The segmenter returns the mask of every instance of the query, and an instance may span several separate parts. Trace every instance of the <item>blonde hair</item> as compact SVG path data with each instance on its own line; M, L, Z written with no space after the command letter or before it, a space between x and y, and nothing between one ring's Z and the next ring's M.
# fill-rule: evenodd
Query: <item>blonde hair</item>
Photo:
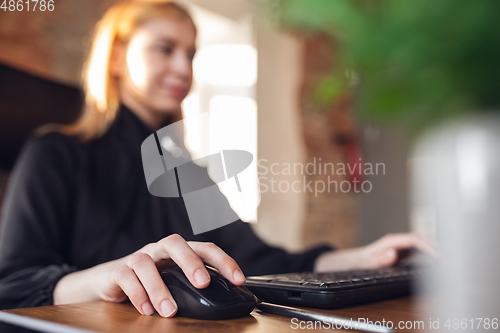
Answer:
M58 125L57 130L65 134L78 136L83 141L99 138L107 131L116 119L119 106L118 90L116 80L112 75L110 69L110 60L114 42L127 42L136 28L142 24L154 19L162 17L171 17L187 19L195 26L191 17L186 10L174 2L167 0L136 0L123 2L109 8L101 20L97 23L90 51L82 73L84 83L85 103L82 114L76 121L68 125ZM179 113L176 120L180 120L183 116Z

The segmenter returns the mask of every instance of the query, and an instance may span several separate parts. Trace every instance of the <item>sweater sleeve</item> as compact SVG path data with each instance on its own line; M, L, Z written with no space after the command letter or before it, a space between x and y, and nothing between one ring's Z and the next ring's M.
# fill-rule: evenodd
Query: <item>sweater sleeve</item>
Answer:
M313 270L315 260L321 254L325 252L334 250L331 246L325 245L316 247L300 253L294 254L288 252L280 248L269 246L256 235L249 224L239 220L228 225L206 233L207 239L215 243L235 260L243 271L245 275L259 275L309 271Z
M8 185L2 211L0 235L0 309L49 305L53 303L53 291L60 278L77 269L65 264L67 233L72 213L72 205L74 192L75 176L70 152L58 133L52 133L27 142L17 161Z

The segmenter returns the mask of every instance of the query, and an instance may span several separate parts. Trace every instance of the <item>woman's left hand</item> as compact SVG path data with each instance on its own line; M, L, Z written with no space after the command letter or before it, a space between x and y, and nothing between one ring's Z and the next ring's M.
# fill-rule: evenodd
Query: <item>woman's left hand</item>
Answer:
M439 257L439 253L435 246L421 236L413 233L395 233L386 235L371 244L361 247L350 249L327 252L319 256L315 261L314 271L319 272L358 269L372 269L379 268L396 264L400 258L400 253L406 250L418 250L428 254L434 257Z

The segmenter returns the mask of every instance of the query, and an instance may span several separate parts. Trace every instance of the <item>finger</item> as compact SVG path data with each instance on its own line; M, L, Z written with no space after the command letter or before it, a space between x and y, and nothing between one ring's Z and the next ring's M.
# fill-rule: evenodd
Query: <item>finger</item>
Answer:
M165 317L170 317L174 315L177 310L176 303L161 277L155 264L151 257L147 254L143 253L134 253L129 258L127 263L128 267L133 270L134 274L140 282L142 290L145 290L152 304L159 314Z
M234 284L236 285L240 285L244 283L246 279L242 271L236 261L227 254L219 247L212 243L190 242L189 241L189 245L204 262L218 269L223 276L224 276Z
M398 259L398 255L397 252L398 251L393 248L389 248L375 256L373 268L377 268L382 267L391 266L397 263Z
M136 251L136 253L145 253L150 255L159 271L160 271L165 267L173 264L172 260L169 256L168 254L163 251L158 251L158 244L156 241L155 243L151 243Z
M133 270L128 267L124 267L118 271L116 278L116 283L127 296L136 309L142 314L147 315L152 315L154 311L153 307L149 300L148 296L142 285L139 281L136 275Z
M167 257L171 258L183 271L185 275L191 283L194 286L198 288L204 288L209 285L211 279L204 264L200 258L181 236L177 234L173 234L159 241L153 252L152 258L156 261Z
M440 254L436 248L417 234L407 233L401 233L399 234L391 234L386 236L384 240L384 245L396 248L401 249L415 248L430 255L434 256L439 257Z

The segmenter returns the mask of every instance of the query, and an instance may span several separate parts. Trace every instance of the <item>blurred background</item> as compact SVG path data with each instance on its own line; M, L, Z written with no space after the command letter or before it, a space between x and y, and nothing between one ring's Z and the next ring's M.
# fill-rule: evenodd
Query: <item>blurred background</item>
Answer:
M198 50L194 62L195 85L184 103L184 117L207 111L217 119L238 124L232 132L220 124L201 128L194 123L187 130L186 140L193 154L200 157L210 153L211 142L230 138L256 156L249 173L250 180L257 181L257 160L267 167L274 163L334 163L384 163L385 174L358 176L357 180L369 180L373 187L369 193L346 191L316 193L309 191L263 191L260 195L254 187L246 199L247 205L241 205L229 198L233 207L244 220L252 222L257 233L268 242L295 251L320 243L329 243L341 248L366 244L389 232L400 232L409 230L406 160L410 143L402 127L389 124L382 125L366 120L360 121L355 114L355 89L343 92L331 103L316 104L311 99L317 90L317 84L326 74L342 68L338 39L327 31L306 29L298 25L282 26L275 17L282 5L275 1L229 0L181 0L191 13L198 27ZM45 123L54 122L66 123L76 119L82 105L81 82L81 67L88 51L93 26L115 0L68 0L55 3L55 10L51 12L12 12L0 10L0 199L3 193L18 152L32 130ZM326 174L268 174L260 182L270 187L270 181L301 182L329 181ZM356 179L349 175L330 174L330 180L352 182Z

